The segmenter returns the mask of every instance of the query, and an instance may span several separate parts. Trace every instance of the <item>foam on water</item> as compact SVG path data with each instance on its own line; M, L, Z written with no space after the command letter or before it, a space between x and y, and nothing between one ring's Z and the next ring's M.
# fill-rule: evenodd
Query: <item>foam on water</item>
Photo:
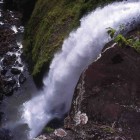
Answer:
M14 25L10 28L16 33L14 34L18 33L17 27Z

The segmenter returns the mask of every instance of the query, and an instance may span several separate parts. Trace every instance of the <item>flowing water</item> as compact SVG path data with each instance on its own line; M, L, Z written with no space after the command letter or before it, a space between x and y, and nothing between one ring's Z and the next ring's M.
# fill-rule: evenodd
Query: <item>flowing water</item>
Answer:
M14 95L6 97L4 96L4 99L2 104L0 104L0 114L1 116L1 111L4 112L4 116L2 122L2 126L0 126L0 140L3 140L2 135L1 127L6 128L11 130L14 135L15 135L14 140L19 140L19 137L23 137L24 140L27 139L26 133L24 133L27 128L23 123L21 119L21 115L19 107L25 102L31 98L33 93L34 95L36 90L32 79L31 76L29 76L26 65L24 63L21 58L22 52L22 40L23 36L24 28L20 23L21 18L21 14L18 12L8 10L4 8L4 1L0 0L0 41L1 39L0 46L0 77L2 77L0 82L6 81L7 82L11 81L13 84L1 85L5 88L8 85L8 88L6 88L6 93L5 95L8 93L12 94L10 89L14 90ZM20 71L20 72L15 74L10 71L13 69ZM26 83L24 83L25 79L25 75L28 79ZM3 89L1 90L0 88L0 92L4 93ZM3 73L1 72L4 71Z
M29 126L30 130L27 130L27 135L29 132L28 139L31 139L37 136L48 122L55 117L62 117L65 113L69 111L75 87L78 81L81 74L88 66L91 62L95 61L101 52L105 44L111 41L107 33L107 28L111 27L119 31L120 29L120 25L123 25L125 28L125 32L126 32L133 28L140 23L140 0L134 1L129 0L124 2L118 2L108 5L103 8L97 8L97 9L81 19L81 23L79 28L75 31L71 32L68 38L64 40L61 51L55 54L54 58L50 66L49 74L44 78L44 87L42 91L38 91L38 95L32 98L28 101L23 103L23 105L19 108L21 116L17 123L14 122L14 128L20 124L24 123ZM6 126L13 126L12 122L10 125L7 122Z

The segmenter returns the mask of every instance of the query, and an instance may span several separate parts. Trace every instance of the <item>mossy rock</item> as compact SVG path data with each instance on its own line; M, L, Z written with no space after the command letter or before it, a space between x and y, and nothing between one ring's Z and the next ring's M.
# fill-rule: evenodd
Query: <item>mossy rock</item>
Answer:
M43 129L43 133L50 133L54 132L54 129L50 127L46 127Z

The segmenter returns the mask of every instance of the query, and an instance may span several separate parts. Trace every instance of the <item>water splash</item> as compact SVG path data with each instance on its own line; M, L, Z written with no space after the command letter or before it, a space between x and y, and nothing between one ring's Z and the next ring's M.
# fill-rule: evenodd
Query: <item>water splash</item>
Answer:
M98 57L101 51L105 44L111 40L108 36L106 28L109 27L116 28L114 29L119 30L119 26L122 24L126 26L127 31L135 25L140 21L140 0L134 2L130 1L113 3L103 8L99 8L89 14L81 19L81 24L79 28L75 31L71 32L69 36L63 43L62 50L55 55L51 65L50 64L50 69L48 75L44 79L44 85L45 83L44 89L40 92L39 96L35 97L29 101L23 104L23 113L22 118L24 122L28 124L30 128L30 132L29 135L31 139L36 136L40 133L42 129L52 118L56 117L60 117L67 112L70 108L73 95L75 87L82 72L86 67Z

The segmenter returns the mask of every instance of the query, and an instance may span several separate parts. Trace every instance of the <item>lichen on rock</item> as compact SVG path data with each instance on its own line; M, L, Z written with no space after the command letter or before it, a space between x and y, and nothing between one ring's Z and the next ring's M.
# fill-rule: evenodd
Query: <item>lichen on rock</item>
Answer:
M86 124L88 121L88 115L87 117L86 113L81 113L81 111L80 111L75 115L74 120L76 123L76 125L82 124Z
M60 128L58 130L57 128L54 132L55 135L59 137L64 137L68 134L67 133L64 129Z

